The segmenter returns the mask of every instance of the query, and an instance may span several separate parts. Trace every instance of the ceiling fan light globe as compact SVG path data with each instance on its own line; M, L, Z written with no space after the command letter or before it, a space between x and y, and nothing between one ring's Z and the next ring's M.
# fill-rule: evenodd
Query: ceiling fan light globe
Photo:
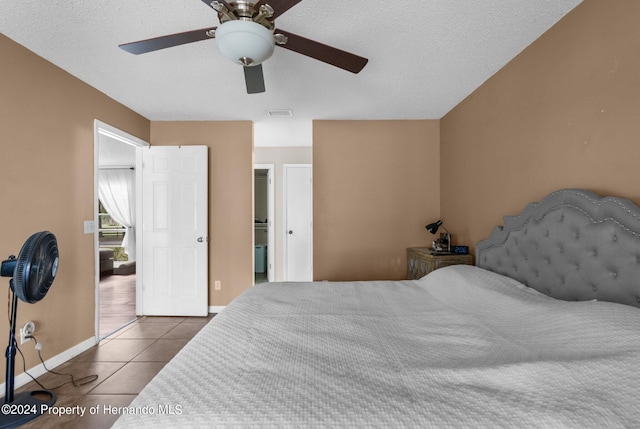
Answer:
M236 63L243 65L248 65L247 61L251 61L250 65L255 66L260 64L269 58L274 53L275 43L273 33L265 27L252 21L238 20L224 22L217 28L215 36L218 47L223 55Z

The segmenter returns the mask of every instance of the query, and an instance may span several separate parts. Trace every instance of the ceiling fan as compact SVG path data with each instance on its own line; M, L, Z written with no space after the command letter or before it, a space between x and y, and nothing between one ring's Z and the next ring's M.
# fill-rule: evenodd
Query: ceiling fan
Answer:
M359 73L367 63L368 59L347 52L288 32L275 27L275 19L300 2L302 0L295 0L221 1L201 0L217 12L220 23L219 27L211 27L158 37L120 45L119 47L133 54L141 54L193 42L215 38L218 46L224 56L243 66L247 91L250 94L265 92L263 72L261 64L273 54L276 45L354 73Z

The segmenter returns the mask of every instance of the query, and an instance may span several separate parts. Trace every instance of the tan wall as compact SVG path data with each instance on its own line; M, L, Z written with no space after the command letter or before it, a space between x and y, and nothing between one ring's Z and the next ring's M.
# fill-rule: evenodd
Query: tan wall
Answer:
M95 277L93 235L83 234L83 221L94 219L94 119L98 119L145 140L149 139L149 121L0 34L0 131L0 205L0 258L5 259L11 254L17 255L24 241L33 233L48 229L57 236L60 254L60 269L53 285L45 298L36 304L19 303L17 324L20 328L28 320L36 321L36 336L43 345L42 357L50 358L95 335ZM40 362L31 344L23 348L28 369ZM0 344L7 344L9 327L6 316L0 319ZM1 282L7 287L9 278L1 278ZM22 372L22 364L18 364L16 373ZM6 300L6 293L0 295Z
M462 240L472 244L487 236L494 225L502 224L502 215L518 213L527 203L538 200L553 190L569 187L583 187L601 194L625 196L640 204L640 119L640 2L633 0L610 1L586 0L442 119L441 125L442 177L442 215L448 225L458 231Z
M253 284L253 156L252 123L247 121L241 122L151 122L151 145L205 145L209 147L209 170L210 174L209 195L209 306L223 306ZM214 290L214 283L217 279L222 282L220 291Z
M429 244L433 238L424 228L425 224L438 218L440 212L439 121L313 121L314 211L314 278L318 280L406 279L406 248Z

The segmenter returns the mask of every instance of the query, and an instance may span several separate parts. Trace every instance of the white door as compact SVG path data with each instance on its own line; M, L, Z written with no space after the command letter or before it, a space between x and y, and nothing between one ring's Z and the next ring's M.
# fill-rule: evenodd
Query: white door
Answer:
M143 273L142 315L199 316L205 316L208 312L208 181L208 158L206 146L152 146L142 150L143 168L143 190L142 195L143 225L142 265Z
M285 262L284 267L286 281L309 281L313 280L312 266L312 170L311 166L306 164L298 165L284 165L285 239Z

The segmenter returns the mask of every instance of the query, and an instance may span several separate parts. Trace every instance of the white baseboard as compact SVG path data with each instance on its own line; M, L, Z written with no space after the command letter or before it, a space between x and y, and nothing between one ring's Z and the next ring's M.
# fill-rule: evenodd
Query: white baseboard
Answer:
M45 361L46 368L53 369L92 347L97 344L95 336L88 339ZM18 388L33 380L28 374L23 372L15 377L14 382L14 387ZM27 371L35 378L36 378L46 373L46 370L42 363L41 363ZM5 382L0 385L0 392L5 392L6 386L6 379ZM21 358L18 353L15 361L21 363ZM33 347L33 343L25 343L25 346ZM23 365L16 365L16 367L20 367Z
M222 311L226 306L209 306L209 313L218 313Z

